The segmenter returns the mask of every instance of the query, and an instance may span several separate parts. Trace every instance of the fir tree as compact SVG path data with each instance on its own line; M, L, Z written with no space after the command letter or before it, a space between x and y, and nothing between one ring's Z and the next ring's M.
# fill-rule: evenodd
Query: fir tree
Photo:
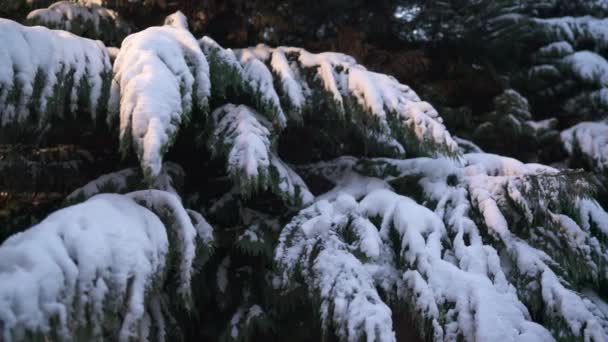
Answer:
M58 210L23 232L14 234L0 245L0 331L3 340L171 340L178 339L255 341L266 339L369 341L397 341L398 317L408 316L420 338L431 341L605 341L608 337L608 214L598 202L596 179L586 171L561 169L482 152L472 143L451 136L437 110L394 77L368 70L349 55L334 52L312 53L302 48L258 46L231 50L206 37L195 39L181 11L166 18L164 26L148 28L125 37L112 63L105 44L65 32L25 26L0 18L0 37L12 42L0 50L0 126L4 143L45 142L39 135L77 127L83 140L95 139L81 132L102 130L118 142L114 152L123 158L113 170L72 191ZM514 137L526 136L539 140L555 126L533 121L528 101L513 89L497 97L487 119L494 131L507 122ZM581 126L561 134L569 151L603 151L603 133L593 133L593 144L588 144L580 130L602 130L597 127ZM588 158L592 167L603 166L604 159Z

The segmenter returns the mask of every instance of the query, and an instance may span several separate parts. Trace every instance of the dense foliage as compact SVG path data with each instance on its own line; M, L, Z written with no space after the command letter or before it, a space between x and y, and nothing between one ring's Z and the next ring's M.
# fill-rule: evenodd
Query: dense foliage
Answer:
M295 2L203 2L194 6L182 1L17 1L6 7L0 0L0 14L21 22L0 18L0 204L0 298L0 340L196 340L255 341L267 339L361 341L607 341L608 333L608 197L605 189L608 155L608 46L607 5L602 1L380 1L372 5L362 1L329 1L316 8ZM358 56L281 45L301 44L308 48L339 46L347 27L356 28L349 50ZM454 75L480 83L464 99L443 82ZM389 58L366 69L359 58L369 61L374 51ZM402 59L420 61L422 70L396 68ZM418 92L404 84L410 74ZM276 45L246 46L252 40ZM218 28L222 20L239 25ZM378 71L397 70L399 78ZM246 21L230 21L227 12ZM159 26L145 22L157 17ZM245 25L247 36L237 38Z

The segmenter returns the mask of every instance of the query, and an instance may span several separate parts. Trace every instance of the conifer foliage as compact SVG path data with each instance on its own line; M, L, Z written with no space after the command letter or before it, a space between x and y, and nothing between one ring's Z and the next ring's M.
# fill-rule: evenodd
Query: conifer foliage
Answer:
M427 341L607 341L608 329L608 214L597 201L595 179L583 171L554 168L487 153L463 153L464 140L452 138L434 107L391 76L369 71L350 56L335 52L312 53L300 48L258 46L234 50L222 47L210 37L194 38L182 13L167 16L164 24L126 36L112 64L104 43L40 27L28 27L0 18L0 37L14 43L0 46L0 127L54 130L75 123L94 130L101 124L118 143L118 151L128 168L103 175L67 195L63 207L32 227L0 243L0 333L3 341L38 340L201 340L256 341L267 339L362 341L397 341L399 317L409 317L416 335ZM505 120L536 137L543 125L531 120L527 100L511 89L496 99L495 128ZM604 151L605 138L600 128L581 125L561 133L570 153ZM572 61L574 69L600 83L602 75ZM14 144L26 134L18 130L2 139ZM588 158L594 166L605 167L605 158ZM581 130L592 131L593 144L584 139ZM109 44L108 36L96 36Z

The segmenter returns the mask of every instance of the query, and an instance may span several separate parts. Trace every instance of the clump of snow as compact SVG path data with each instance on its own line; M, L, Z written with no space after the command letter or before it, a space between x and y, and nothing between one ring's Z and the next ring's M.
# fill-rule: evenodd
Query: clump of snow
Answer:
M574 73L574 76L580 80L580 81L589 85L596 85L602 87L608 86L608 62L601 56L595 53L588 51L579 51L568 56L563 59L562 63L564 63L569 70Z
M126 195L139 204L157 213L165 225L167 230L175 237L175 248L179 256L179 263L178 272L179 276L178 293L183 299L187 309L190 309L191 295L191 280L194 273L193 265L196 254L196 248L197 230L194 226L187 211L183 206L179 197L174 194L159 190L143 190L132 192Z
M246 195L257 189L264 189L268 187L269 176L271 138L269 129L270 123L251 108L243 105L236 106L231 104L227 104L217 109L211 114L212 122L214 129L208 144L214 157L224 154L227 156L227 170Z
M257 191L269 189L289 203L298 205L311 203L313 197L303 180L286 164L282 161L273 150L273 136L271 136L271 123L251 108L244 105L227 104L217 109L211 114L213 130L208 143L214 157L225 156L227 160L227 170L243 195L248 196Z
M93 39L99 39L106 42L110 42L118 44L131 32L131 28L129 24L123 20L117 12L92 3L81 4L68 1L59 1L51 5L47 8L34 10L27 15L27 19L28 23L45 26L55 29L59 29L68 31L78 35Z
M257 304L249 307L240 307L235 313L232 317L230 321L230 329L229 331L231 339L236 341L248 338L247 332L251 330L250 326L255 320L260 318L264 316L265 314L261 307Z
M588 120L605 111L608 106L608 94L606 90L608 79L608 63L603 55L608 45L608 32L606 28L607 20L588 16L582 17L567 17L544 19L532 18L531 23L535 26L533 30L539 33L537 38L549 44L541 48L534 54L533 59L537 64L529 70L529 76L531 90L534 95L552 101L559 98L564 98L562 115L577 116L584 120Z
M462 154L471 153L483 153L483 150L477 145L471 141L466 139L455 136L453 136L454 141L458 144L459 150L460 150Z
M431 211L409 199L385 190L380 190L367 196L361 203L364 213L368 216L379 216L383 218L380 234L388 243L390 230L394 228L401 240L401 246L397 246L398 256L404 259L406 265L415 265L415 270L406 270L403 276L412 292L412 299L417 310L425 311L432 320L434 329L434 336L440 340L450 340L462 336L467 340L496 340L507 339L534 341L552 341L551 335L542 327L529 319L527 311L512 289L506 285L504 276L498 265L498 255L493 255L494 266L489 263L484 266L491 269L495 278L493 283L486 275L487 269L481 269L479 274L474 266L462 263L467 260L478 262L485 260L491 261L493 256L482 250L478 260L472 259L461 259L461 269L442 259L442 240L446 238L447 232L441 219ZM442 318L438 308L452 302L455 322L450 324L451 318L449 314ZM422 297L417 294L427 294Z
M67 340L78 327L83 328L92 327L92 338L101 338L110 334L120 341L128 341L144 327L147 308L146 299L162 279L166 268L165 262L169 244L164 226L154 214L127 197L119 195L98 195L84 203L55 212L39 224L24 232L13 236L0 245L0 323L3 341L22 340L30 333L48 334L52 325L61 338ZM120 327L106 326L104 322L110 322L121 316ZM116 331L104 331L113 327Z
M106 109L108 100L109 78L111 74L111 65L107 50L101 42L78 37L68 32L51 30L41 27L26 27L10 20L0 19L0 39L5 47L0 52L0 126L15 123L23 123L34 120L39 128L43 128L54 118L65 118L66 114L87 113L94 119Z
M559 58L567 56L573 54L574 50L571 44L565 41L557 41L559 42L554 42L542 47L536 52L537 58Z
M116 59L120 50L119 48L115 47L107 47L107 49L110 59L112 62L113 63Z
M273 153L270 160L271 166L271 187L275 193L280 195L289 203L299 206L306 205L312 202L314 197L301 177L295 172L275 154Z
M599 170L605 170L608 166L608 125L602 122L582 122L565 130L561 134L562 142L567 152L572 156L576 156L581 153L594 167Z
M276 75L275 77L279 79L281 86L280 92L286 100L285 101L290 109L289 113L294 120L301 121L301 112L305 104L305 98L301 84L293 70L292 70L283 50L281 48L277 48L273 53L270 62L271 69Z
M187 212L192 221L193 225L196 230L198 239L206 246L209 246L214 241L213 228L203 216L199 213L193 210L187 209Z
M250 54L248 50L243 50L239 52L238 56L243 69L242 74L251 93L254 97L258 107L266 114L273 124L281 128L285 127L286 123L286 118L280 103L279 97L274 88L273 78L271 73L263 63Z
M578 209L581 216L581 224L582 228L589 231L593 224L600 232L606 236L608 236L608 213L604 211L597 201L590 199L581 199L578 203Z
M512 278L521 292L520 298L529 306L539 300L538 293L530 289L535 288L540 289L544 306L538 307L532 305L532 309L556 322L565 322L569 327L568 335L573 336L585 336L594 342L606 339L606 332L601 328L604 318L594 315L582 298L566 287L549 266L557 262L563 262L562 267L569 268L568 262L555 260L551 258L578 258L576 269L585 264L592 272L583 276L592 279L605 277L604 272L596 265L594 260L603 259L597 238L589 231L582 230L575 221L565 215L555 215L552 211L560 209L550 204L560 202L559 196L572 196L574 203L584 203L584 198L576 198L574 194L557 193L558 186L552 192L550 188L535 189L524 182L531 181L530 176L541 177L559 177L557 170L542 165L521 163L507 158L495 156L488 157L477 155L469 156L464 156L471 165L467 167L468 185L472 205L479 210L489 234L501 242L515 267L511 270ZM524 211L517 214L525 217L534 232L524 240L515 233L515 223L514 216L508 206L508 202L515 203ZM539 206L552 222L546 227L535 227L534 218L538 213L533 211L535 206ZM546 325L555 334L563 329L558 323ZM529 196L539 190L542 198L535 198L542 203L531 202L536 199ZM571 270L570 276L572 281L580 281L576 272ZM581 243L593 248L582 247Z
M178 11L170 15L165 18L164 25L170 26L183 29L188 30L188 24L186 16L180 11Z
M172 144L181 125L187 122L193 111L206 108L210 92L209 71L206 59L194 37L186 30L178 26L153 27L127 37L124 41L114 64L115 77L112 86L112 111L120 115L120 134L123 153L127 153L131 146L136 151L146 176L152 178L157 177L161 169L163 155ZM172 24L180 24L179 19Z
M275 254L275 259L282 271L275 283L284 290L288 290L297 272L301 272L312 297L320 301L319 313L324 330L332 328L341 340L354 341L362 339L384 341L394 341L395 337L392 326L391 311L381 299L374 285L373 279L366 270L362 262L351 253L349 246L342 235L349 226L349 217L357 211L357 202L351 196L342 196L334 203L320 201L302 211L282 231ZM359 235L365 250L374 256L381 248L366 238L371 234L376 236L376 242L380 241L377 230L370 230L364 227L374 226L369 222L359 221L358 226L366 233Z
M230 256L226 256L222 261L219 266L217 270L216 276L216 280L218 289L221 293L226 293L226 292L228 285L229 280L228 279L228 273L231 261Z
M554 40L566 41L574 46L577 42L588 41L595 41L597 50L605 50L608 46L608 20L589 16L583 16L581 17L565 17L545 19L539 19L535 18L533 21L547 32L550 38Z
M199 42L212 63L211 77L219 83L214 89L214 96L226 96L226 88L234 88L247 94L253 99L254 107L268 119L279 130L285 127L287 118L296 123L308 120L319 120L319 111L329 119L349 120L371 126L371 130L365 130L365 137L389 154L404 155L407 145L416 153L433 155L437 153L458 156L458 147L445 128L437 112L430 104L421 101L414 91L390 76L368 71L351 57L343 54L329 52L313 54L303 49L288 47L271 48L262 44L249 48L236 50L224 49L209 37L203 37Z
M584 92L570 99L568 99L564 105L564 110L568 113L576 114L583 117L589 118L596 117L598 113L604 112L608 107L608 88L602 88L589 92Z

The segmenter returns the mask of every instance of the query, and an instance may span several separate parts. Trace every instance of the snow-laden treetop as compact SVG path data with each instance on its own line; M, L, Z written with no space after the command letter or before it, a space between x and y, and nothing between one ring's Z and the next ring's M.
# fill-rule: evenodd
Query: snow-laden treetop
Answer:
M120 141L120 153L136 155L140 166L103 175L70 194L65 203L85 202L57 211L34 227L0 244L0 331L3 340L56 339L174 340L192 310L219 310L204 322L227 319L209 330L216 338L221 328L227 340L249 340L267 321L284 322L285 313L314 312L323 338L345 341L395 341L399 315L406 314L416 325L418 335L431 341L607 341L608 332L608 214L594 198L593 181L583 172L555 168L485 153L462 154L435 109L395 78L365 69L350 56L332 52L314 54L300 48L259 46L236 50L224 48L208 37L194 39L181 12L169 16L164 24L125 37L112 65L106 47L100 42L40 27L27 27L0 18L0 56L0 128L30 126L41 132L69 122L107 124ZM606 124L581 124L561 134L569 153L581 152L596 166L605 168ZM310 146L297 142L296 150L280 149L286 135L306 128L337 147L340 157L326 153L297 165L289 164ZM544 49L563 54L574 76L604 85L605 80L590 52L579 55L565 42ZM517 93L509 90L496 101L497 113L514 101L516 119L529 120L529 103ZM216 230L219 255L199 269L199 258L209 254ZM168 164L165 159L183 152L197 166ZM181 176L197 182L179 197ZM358 144L357 157L342 156L350 144ZM200 298L208 307L198 308L197 293Z

